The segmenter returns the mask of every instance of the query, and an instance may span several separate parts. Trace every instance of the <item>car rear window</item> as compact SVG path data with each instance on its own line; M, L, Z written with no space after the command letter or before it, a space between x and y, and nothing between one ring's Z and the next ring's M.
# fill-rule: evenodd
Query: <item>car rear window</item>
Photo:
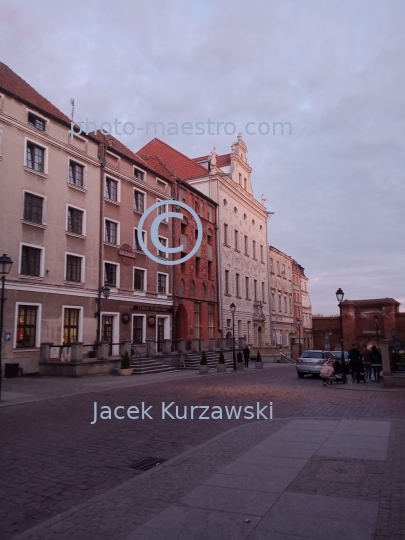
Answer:
M322 352L316 351L304 351L301 356L303 358L311 358L322 359L323 357L323 356Z

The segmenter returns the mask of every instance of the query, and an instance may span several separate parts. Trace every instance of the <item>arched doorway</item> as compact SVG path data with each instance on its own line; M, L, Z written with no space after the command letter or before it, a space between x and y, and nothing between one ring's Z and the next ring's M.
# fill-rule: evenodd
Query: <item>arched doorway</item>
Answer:
M232 348L232 332L228 331L226 335L226 347L229 348L227 349Z
M181 339L187 339L188 319L187 312L184 306L181 304L178 308L175 317L175 330L176 340Z

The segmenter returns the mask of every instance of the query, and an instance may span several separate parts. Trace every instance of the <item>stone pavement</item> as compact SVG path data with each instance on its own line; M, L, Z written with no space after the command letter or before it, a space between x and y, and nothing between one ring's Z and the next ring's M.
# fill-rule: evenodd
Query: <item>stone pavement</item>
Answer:
M397 524L392 519L385 533L387 503L384 485L387 479L387 455L395 437L391 421L353 420L328 420L316 418L258 422L237 428L142 475L107 493L94 499L15 538L19 540L75 539L160 540L243 540L300 540L311 539L348 540L397 539L404 538L405 513L397 515ZM395 495L401 511L403 503L403 484ZM235 452L241 454L235 459L229 459ZM241 453L241 446L251 448ZM145 509L141 512L137 511L140 505Z
M374 459L376 450L372 444L359 457L327 456L314 453L308 462L290 482L286 492L300 494L309 492L321 496L364 500L379 503L376 540L400 539L404 529L405 444L404 391L385 389L374 383L374 390L360 391L361 385L342 387L325 387L317 379L298 379L293 365L273 364L262 370L251 370L223 375L195 376L106 389L90 387L87 392L69 396L6 407L0 413L0 431L5 435L0 446L0 538L47 539L120 539L134 533L172 505L189 507L182 499L216 474L223 475L222 469L274 435L293 419L340 422L344 419L391 423L386 461ZM90 426L94 401L113 407L138 405L143 401L156 407L163 401L174 401L181 407L187 405L248 405L273 402L273 421L225 420L221 421L161 420L158 415L149 423L126 420L98 421L95 426ZM169 460L148 473L133 469L134 462L148 455ZM266 464L259 447L251 458L253 463ZM326 474L332 465L338 471L331 480ZM236 514L247 511L243 504L239 504ZM87 381L71 379L80 386ZM346 444L340 451L348 452Z

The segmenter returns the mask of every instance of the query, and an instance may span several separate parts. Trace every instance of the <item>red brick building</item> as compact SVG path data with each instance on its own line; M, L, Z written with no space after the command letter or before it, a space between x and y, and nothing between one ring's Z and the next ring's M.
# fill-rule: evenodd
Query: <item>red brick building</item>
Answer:
M405 313L399 312L400 303L390 297L383 299L357 300L344 300L342 310L343 322L344 347L347 351L354 342L359 347L373 344L377 345L381 340L395 337L401 341L405 341ZM321 349L328 348L329 341L332 350L340 346L340 316L325 317L313 316L314 349Z
M172 182L173 198L182 202L194 209L202 222L203 240L196 254L186 262L173 266L173 291L174 313L173 338L175 342L183 340L182 346L188 349L201 350L209 345L209 340L216 340L219 336L219 326L216 241L217 235L217 204L208 197L187 183L186 179L206 175L205 169L162 141L154 139L139 151L145 161L167 179ZM183 252L173 255L177 259L181 259L194 248L197 237L197 226L192 214L181 208L185 220L173 220L172 230L173 238L173 246L183 245Z

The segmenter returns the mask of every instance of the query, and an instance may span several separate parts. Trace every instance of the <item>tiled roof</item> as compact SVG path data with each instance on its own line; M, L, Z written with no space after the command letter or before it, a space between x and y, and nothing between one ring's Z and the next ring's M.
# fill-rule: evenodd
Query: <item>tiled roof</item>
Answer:
M154 138L136 153L142 157L142 158L148 156L159 156L169 168L173 171L174 175L182 180L192 179L198 177L207 176L207 170L202 166L196 163L191 159L169 145L158 139Z
M51 117L70 127L71 123L70 118L63 113L49 101L40 94L31 86L8 67L5 63L0 62L0 90L10 95L34 108L46 116ZM84 136L96 142L107 143L107 138L112 145L108 148L124 156L140 165L147 166L146 162L111 135L104 136L98 132L96 136L94 133Z

